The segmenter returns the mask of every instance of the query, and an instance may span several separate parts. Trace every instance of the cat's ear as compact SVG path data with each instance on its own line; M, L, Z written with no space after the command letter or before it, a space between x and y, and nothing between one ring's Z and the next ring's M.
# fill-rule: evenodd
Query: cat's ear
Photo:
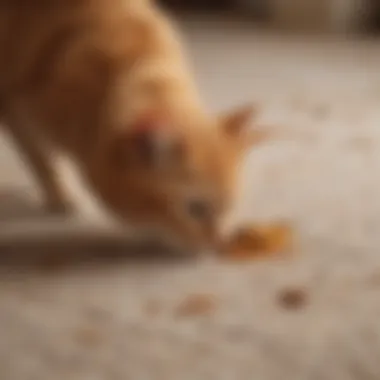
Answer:
M237 109L222 116L221 120L222 126L224 132L228 137L235 138L239 138L245 134L250 126L251 122L256 114L256 110L253 106L249 105L248 106L244 106Z
M262 141L264 137L264 133L253 128L252 130L252 123L255 118L257 112L255 107L251 105L247 105L239 108L221 117L221 127L225 135L235 143L235 142L243 149L247 149L256 144Z
M129 168L134 167L147 168L157 170L164 170L172 166L174 162L178 162L181 156L183 149L180 139L171 129L164 126L150 125L151 126L137 127L121 133L116 139L112 148L112 155L114 164L120 168Z

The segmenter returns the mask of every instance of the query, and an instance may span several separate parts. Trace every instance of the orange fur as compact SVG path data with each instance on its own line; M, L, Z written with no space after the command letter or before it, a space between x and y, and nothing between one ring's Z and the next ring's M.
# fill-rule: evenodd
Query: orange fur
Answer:
M70 156L77 165L93 191L116 216L136 225L156 224L172 232L186 243L198 245L211 244L218 235L219 224L229 207L234 196L236 171L245 145L245 127L252 111L244 109L226 117L218 118L208 115L204 110L185 59L176 32L166 16L149 0L4 0L0 0L0 95L1 115L5 122L5 126L23 151L45 193L48 206L55 210L62 210L67 207L68 201L59 184L49 154L53 150L59 150Z

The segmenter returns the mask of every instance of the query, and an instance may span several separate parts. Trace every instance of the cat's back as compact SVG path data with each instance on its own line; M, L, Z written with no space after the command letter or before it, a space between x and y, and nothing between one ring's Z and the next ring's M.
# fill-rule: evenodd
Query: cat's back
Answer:
M150 0L33 0L0 0L0 86L4 87L5 81L9 84L14 80L20 81L23 76L32 67L38 66L63 45L92 35L95 43L104 48L109 44L114 48L121 48L128 43L128 38L136 38L133 27L140 20L146 18L156 21L158 16ZM107 41L102 45L102 40Z
M170 24L160 10L149 0L34 0L32 6L30 0L0 0L0 98L4 110L23 115L52 135L53 139L68 146L87 125L95 125L94 119L101 120L95 112L101 112L107 99L113 99L109 92L119 80L129 74L129 70L141 59L174 63L170 67L181 66L178 42Z

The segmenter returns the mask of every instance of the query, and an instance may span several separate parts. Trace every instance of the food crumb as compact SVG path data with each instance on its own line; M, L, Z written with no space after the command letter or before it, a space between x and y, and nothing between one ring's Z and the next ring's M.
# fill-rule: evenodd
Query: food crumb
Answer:
M210 315L215 312L217 307L217 303L215 297L211 295L205 294L194 294L186 297L177 307L174 314L178 317L192 317Z
M349 141L349 147L354 149L357 150L367 152L365 151L370 151L373 146L373 142L370 138L362 137L364 136L360 137L356 137Z
M317 104L313 110L313 115L316 120L324 120L328 118L331 112L329 105L325 104L319 104L318 106Z
M92 348L100 346L103 341L103 337L99 329L92 327L79 327L81 328L77 328L74 332L74 338L77 343L88 348Z
M372 285L379 286L380 284L380 273L375 273L369 276L369 283Z
M290 227L285 224L273 224L275 225L262 226L252 225L239 228L227 242L222 247L222 255L226 258L234 260L245 260L262 258L272 254L289 250L292 244L292 232Z
M290 288L284 290L279 293L278 297L278 301L281 306L286 309L291 310L297 310L305 306L307 302L307 294L305 290L300 288Z
M92 322L101 323L107 323L110 318L111 320L111 314L105 309L98 306L92 305L87 305L84 309L83 311L86 318Z
M155 317L159 315L162 309L162 306L159 301L154 299L151 299L147 301L143 307L145 314L149 317Z

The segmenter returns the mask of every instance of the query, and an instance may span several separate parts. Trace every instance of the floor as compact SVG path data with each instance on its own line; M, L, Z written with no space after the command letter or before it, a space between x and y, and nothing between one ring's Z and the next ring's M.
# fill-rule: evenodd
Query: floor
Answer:
M210 108L216 110L248 101L256 102L259 111L258 123L272 133L273 137L250 153L243 171L244 187L235 213L240 220L271 221L286 220L294 229L296 237L293 251L275 259L241 263L224 262L212 257L196 259L128 246L122 238L85 216L70 221L54 220L38 215L35 191L8 142L2 138L0 148L0 182L2 189L0 203L0 375L3 380L172 379L261 379L265 380L306 379L315 380L378 379L380 347L380 232L380 93L380 45L375 41L282 36L254 30L246 25L195 20L182 24L194 62L197 77ZM95 212L90 203L84 214Z

